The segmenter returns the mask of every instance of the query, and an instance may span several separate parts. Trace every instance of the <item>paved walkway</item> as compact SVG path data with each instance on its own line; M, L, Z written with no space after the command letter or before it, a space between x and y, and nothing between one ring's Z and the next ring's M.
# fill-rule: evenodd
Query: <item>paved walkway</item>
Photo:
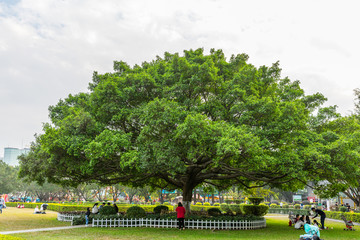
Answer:
M32 232L47 231L63 230L67 229L80 228L86 227L86 225L79 225L77 226L72 226L58 227L46 228L34 229L22 230L10 231L0 232L0 234L6 235L9 234L26 233Z
M265 216L265 218L275 218L273 217L277 218L275 217L283 218L287 215L285 214L278 214L280 215ZM345 224L343 220L334 219L328 218L326 218L326 221L329 221L327 220L331 221L343 223ZM353 223L354 225L359 226L360 226L360 223L354 222Z

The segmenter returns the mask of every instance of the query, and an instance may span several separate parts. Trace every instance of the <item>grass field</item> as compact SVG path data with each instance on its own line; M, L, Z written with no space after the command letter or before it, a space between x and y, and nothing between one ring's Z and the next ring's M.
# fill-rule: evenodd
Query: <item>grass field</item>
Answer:
M84 228L55 231L15 234L12 236L20 237L27 239L84 239L94 240L97 239L103 240L118 239L130 240L131 239L158 239L162 240L169 239L194 239L198 240L221 239L238 239L261 240L267 239L284 240L299 239L299 235L303 234L304 230L297 230L287 226L287 217L282 215L273 215L267 216L267 228L258 230L245 230L233 231L219 230L215 231L209 230L192 230L188 229L184 231L180 231L176 229L135 228ZM356 240L360 239L360 225L357 232L343 231L344 224L342 223L327 221L327 225L332 229L321 231L321 238L327 240ZM36 218L32 212L26 215L22 214L24 216L22 221L32 222L31 226L22 229L56 226L69 226L69 223L60 223L51 219L56 217L54 213L43 215L36 215ZM9 209L5 209L7 215L0 215L0 225L1 231L7 230L20 229L18 226L14 227L11 222L15 222L21 226L25 224L20 224L17 216L18 212L14 211L19 209ZM6 222L8 228L4 229L3 223Z
M65 226L69 226L69 223L60 222L56 220L57 216L57 212L47 211L46 210L47 214L33 214L34 209L30 209L22 208L24 209L13 208L7 207L9 208L3 209L3 214L0 214L0 231L22 230L25 229L43 228L50 227Z

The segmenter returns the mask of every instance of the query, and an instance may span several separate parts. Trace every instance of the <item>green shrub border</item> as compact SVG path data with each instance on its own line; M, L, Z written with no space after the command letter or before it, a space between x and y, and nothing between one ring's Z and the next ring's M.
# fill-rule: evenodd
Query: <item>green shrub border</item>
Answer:
M347 220L350 220L354 222L360 223L360 213L347 212L335 211L324 211L326 215L326 218L336 219L338 220L342 220L341 217L343 215L345 216ZM287 208L289 209L279 208L270 208L268 212L268 213L272 213L289 214L290 211L294 213L293 214L305 215L309 214L309 210L299 209L295 209Z

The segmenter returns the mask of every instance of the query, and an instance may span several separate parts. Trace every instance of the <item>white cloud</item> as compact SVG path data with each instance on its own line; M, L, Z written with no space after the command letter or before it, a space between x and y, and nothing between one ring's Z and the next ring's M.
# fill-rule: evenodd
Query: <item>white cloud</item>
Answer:
M33 138L33 134L41 132L41 122L47 122L47 107L55 103L69 94L87 90L93 71L105 72L112 71L112 60L123 60L131 64L149 61L166 52L181 52L185 49L203 47L207 50L211 48L222 48L229 58L231 54L244 53L249 54L251 63L257 65L268 65L279 60L285 76L300 80L307 93L321 92L329 98L329 105L337 104L341 113L346 113L353 108L352 90L358 87L357 66L360 49L358 45L360 38L357 32L359 18L356 1L339 2L335 1L234 1L189 1L143 1L51 0L24 0L22 1L0 1L0 82L0 105L2 116L0 124L0 156L5 146L21 147L21 142L29 143Z

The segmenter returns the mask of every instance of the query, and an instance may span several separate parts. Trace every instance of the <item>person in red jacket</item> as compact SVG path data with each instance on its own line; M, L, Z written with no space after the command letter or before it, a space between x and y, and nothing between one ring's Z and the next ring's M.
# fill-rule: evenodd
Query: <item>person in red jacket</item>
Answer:
M179 227L180 231L182 229L186 230L185 229L184 221L185 217L185 213L186 211L181 202L180 203L179 201L178 206L176 209L178 222Z

